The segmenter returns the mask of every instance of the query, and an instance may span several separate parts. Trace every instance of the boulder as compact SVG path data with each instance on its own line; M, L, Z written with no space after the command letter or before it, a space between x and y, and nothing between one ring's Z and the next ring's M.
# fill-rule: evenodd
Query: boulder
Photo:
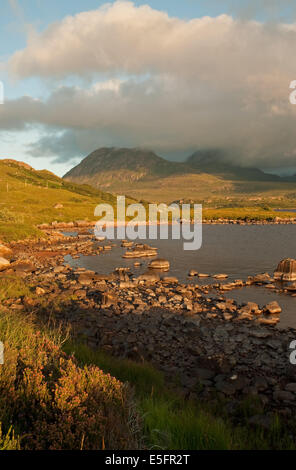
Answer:
M287 290L290 291L295 292L296 290L296 282L294 282L289 286L288 285Z
M10 262L6 259L2 257L0 257L0 271L1 271L9 267L10 266Z
M156 253L155 250L142 250L136 249L134 250L126 251L126 252L123 256L123 258L127 258L130 259L135 258L150 257L154 257Z
M170 262L167 260L160 258L157 259L150 262L149 267L151 269L159 269L168 271L170 268Z
M179 281L177 280L179 279L173 276L165 276L167 277L163 277L162 281L165 283L173 283L178 284Z
M267 318L263 317L259 317L257 320L258 323L265 325L275 325L280 321L278 317L273 317Z
M35 265L29 260L19 260L11 264L10 267L17 273L31 273L36 271L37 269Z
M13 253L11 249L1 243L0 244L0 254L1 258L11 259L13 255Z
M154 273L148 272L141 275L136 279L139 281L143 281L147 283L153 283L161 281L159 275Z
M83 286L88 286L92 284L93 282L93 276L86 273L84 273L80 275L78 279L78 283Z
M188 274L188 276L192 277L197 276L198 272L196 270L192 269L191 269Z
M6 258L7 259L11 259L11 258L13 254L12 250L6 246L2 244L0 244L0 257Z
M35 292L37 296L41 296L45 294L47 292L41 287L37 286L35 290Z
M265 306L265 311L270 314L277 314L281 313L282 310L278 303L279 302L273 301L269 303Z
M268 273L262 273L264 274L259 274L248 278L251 284L267 284L271 283L272 279Z
M278 264L278 265L274 273L274 279L278 280L287 281L295 281L296 279L296 260L294 259L288 258L283 260Z
M261 313L261 311L256 303L252 302L249 302L239 310L239 313L244 314L253 314L257 315Z
M134 244L134 242L133 241L129 241L123 240L121 246L124 247L129 248L133 246Z
M113 305L117 305L118 301L118 297L113 293L111 292L105 292L100 294L101 300L101 306L105 308L107 308Z

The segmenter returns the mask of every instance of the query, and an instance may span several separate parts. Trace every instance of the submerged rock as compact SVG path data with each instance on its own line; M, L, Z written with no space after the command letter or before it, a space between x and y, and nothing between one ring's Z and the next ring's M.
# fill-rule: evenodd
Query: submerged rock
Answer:
M262 273L264 274L259 274L248 278L251 284L268 284L272 282L272 279L268 273Z

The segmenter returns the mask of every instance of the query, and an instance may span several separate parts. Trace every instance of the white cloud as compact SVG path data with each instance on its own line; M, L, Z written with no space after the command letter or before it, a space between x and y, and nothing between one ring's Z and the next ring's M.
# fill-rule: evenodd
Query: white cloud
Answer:
M42 34L29 37L27 47L12 56L9 62L10 72L20 78L32 76L49 77L66 77L74 75L84 78L106 76L88 89L65 87L57 89L46 102L23 98L6 104L0 116L0 127L9 128L40 124L49 129L58 129L67 133L57 136L58 147L67 159L65 145L70 146L70 136L75 134L75 142L84 141L87 132L90 142L97 146L112 142L148 146L164 152L215 146L231 148L243 162L261 165L279 166L278 158L284 164L290 164L296 148L295 117L296 109L289 102L289 83L295 78L294 51L296 36L296 24L263 24L253 21L236 20L226 14L215 18L206 17L185 21L167 15L148 6L135 7L132 2L118 1L91 12L85 12L53 24Z
M135 7L133 3L128 1L119 1L112 4L108 4L95 11L84 12L72 17L66 17L63 21L52 24L44 33L31 36L25 49L14 54L9 64L11 72L21 78L31 76L64 76L75 74L81 76L99 72L116 74L122 72L134 74L145 73L168 73L179 77L204 80L233 80L246 74L257 74L279 72L283 63L286 70L288 65L284 60L293 52L296 32L286 30L282 25L263 25L253 21L247 22L233 19L227 15L222 15L215 18L205 17L186 21L170 17L165 13L155 10L148 6ZM294 71L294 63L290 60L290 72Z

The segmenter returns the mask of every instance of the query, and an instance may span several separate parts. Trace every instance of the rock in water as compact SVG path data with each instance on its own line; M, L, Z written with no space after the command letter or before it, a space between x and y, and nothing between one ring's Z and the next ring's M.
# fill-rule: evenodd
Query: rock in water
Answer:
M267 284L271 283L272 280L268 273L262 273L264 274L259 274L252 277L248 277L248 278L252 285L253 284Z
M218 279L224 279L228 278L228 275L223 273L219 274L217 274L213 275L213 278Z
M9 268L7 267L11 264L10 263L7 259L0 257L0 271L5 270L3 269Z
M275 301L271 301L273 302L268 303L265 308L268 313L273 314L277 314L281 313L282 310L278 303Z
M192 269L189 271L189 272L188 276L192 277L197 276L198 272L196 270Z
M149 264L149 268L154 269L160 269L168 271L170 269L170 265L169 261L168 261L164 259L159 258L159 259L154 260Z
M283 260L278 264L278 265L274 273L274 279L278 280L289 281L295 281L296 279L296 260L294 259L288 258Z

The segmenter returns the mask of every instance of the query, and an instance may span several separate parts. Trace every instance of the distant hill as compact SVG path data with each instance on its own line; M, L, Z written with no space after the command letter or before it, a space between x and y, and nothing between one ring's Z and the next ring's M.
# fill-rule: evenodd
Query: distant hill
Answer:
M104 192L90 186L67 181L46 170L37 171L25 163L10 159L0 160L0 240L22 239L28 236L35 236L39 234L36 225L54 221L69 222L77 220L95 220L94 209L100 203L108 203L115 205L116 199L112 194Z
M196 152L188 158L186 162L190 167L208 174L216 175L226 179L246 181L281 181L280 176L265 173L261 170L257 168L239 166L227 161L227 156L222 150L213 149L211 150L202 150Z
M159 156L152 151L142 149L114 148L100 148L93 152L63 177L67 181L88 184L103 191L107 191L113 194L125 195L141 201L170 203L176 201L191 201L203 204L203 207L215 210L244 207L256 207L266 210L266 208L296 208L296 183L294 178L281 178L275 175L268 174L257 168L246 168L234 164L235 159L219 149L200 150L191 155L185 162L170 162Z
M95 187L99 187L104 188L109 187L113 188L115 183L119 183L123 181L132 183L136 181L142 181L151 179L168 177L173 175L190 174L205 174L218 176L226 180L257 181L281 181L280 177L275 175L267 174L260 169L243 167L227 162L224 153L220 150L212 149L214 150L197 151L184 162L171 162L157 155L152 151L135 148L116 148L102 148L93 152L67 173L64 178L69 181L73 181L91 184Z

